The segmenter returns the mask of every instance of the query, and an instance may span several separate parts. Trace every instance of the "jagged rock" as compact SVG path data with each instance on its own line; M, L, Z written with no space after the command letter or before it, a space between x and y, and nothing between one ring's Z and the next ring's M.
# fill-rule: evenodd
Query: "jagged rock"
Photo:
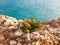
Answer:
M9 43L11 45L17 45L17 41L13 40L10 40Z
M18 20L12 17L0 15L0 45L60 45L60 19L56 19L49 22L42 22L42 25L46 25L47 27L47 29L45 30L40 30L29 33L25 33L21 30L23 29L20 29L19 25L18 27ZM26 24L27 24L27 23L26 22ZM30 26L29 25L29 27L30 27Z

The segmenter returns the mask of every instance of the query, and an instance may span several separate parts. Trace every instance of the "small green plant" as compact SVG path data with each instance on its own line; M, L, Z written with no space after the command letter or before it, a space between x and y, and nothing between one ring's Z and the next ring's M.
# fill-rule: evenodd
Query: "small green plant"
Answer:
M43 22L34 20L34 18L30 18L30 19L27 20L27 19L22 20L25 22L21 22L20 21L19 26L22 30L24 32L31 32L36 31L41 29L42 25L41 23ZM21 25L22 25L22 26L21 27Z

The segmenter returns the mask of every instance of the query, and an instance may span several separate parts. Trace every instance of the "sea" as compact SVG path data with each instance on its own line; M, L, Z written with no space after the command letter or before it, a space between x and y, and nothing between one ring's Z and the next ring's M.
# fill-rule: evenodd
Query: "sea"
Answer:
M0 0L0 15L5 15L14 17L19 20L20 19L24 19L25 18L30 19L28 18L34 17L35 20L48 21L50 21L57 18L60 18L60 0Z

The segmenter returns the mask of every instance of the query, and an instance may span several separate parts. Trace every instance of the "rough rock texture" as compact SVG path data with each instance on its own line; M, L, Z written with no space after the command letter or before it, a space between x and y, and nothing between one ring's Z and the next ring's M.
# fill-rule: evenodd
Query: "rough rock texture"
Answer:
M1 15L0 18L0 45L60 45L60 19L56 19L51 21L52 22L42 22L44 23L42 24L47 26L47 30L40 30L35 32L29 33L23 33L19 27L18 26L18 20L17 20L14 18L6 16Z
M60 26L60 18L56 19L55 19L49 22L42 22L43 25L49 25L55 28Z

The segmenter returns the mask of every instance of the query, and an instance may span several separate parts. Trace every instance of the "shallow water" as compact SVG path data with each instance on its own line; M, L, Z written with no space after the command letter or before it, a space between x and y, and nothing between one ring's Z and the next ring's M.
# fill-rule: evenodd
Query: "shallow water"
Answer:
M60 0L0 0L0 14L2 14L14 17L18 19L28 18L33 17L37 20L48 21L49 21L55 18L60 18Z

